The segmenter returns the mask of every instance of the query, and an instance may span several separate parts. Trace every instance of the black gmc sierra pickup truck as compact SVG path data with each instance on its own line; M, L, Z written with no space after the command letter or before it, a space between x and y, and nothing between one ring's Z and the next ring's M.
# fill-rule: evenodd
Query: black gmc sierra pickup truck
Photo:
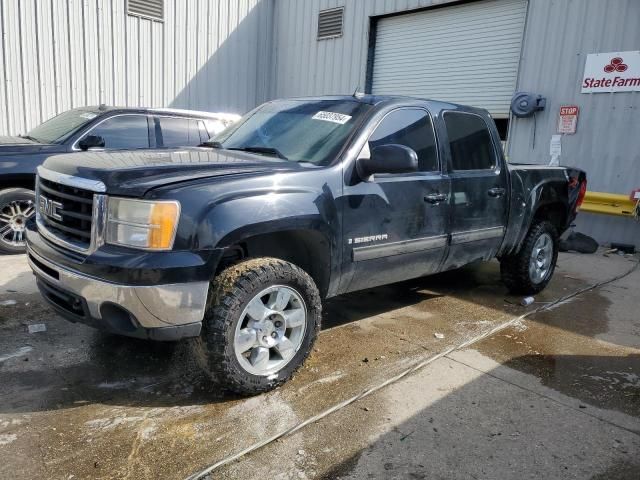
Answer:
M409 98L356 95L271 101L259 107L200 148L112 153L94 152L50 157L38 170L37 217L27 228L28 258L43 296L64 317L116 333L162 341L189 337L196 358L222 386L247 395L266 391L287 380L308 356L320 326L322 298L453 269L478 261L499 258L503 280L511 291L528 294L543 290L554 272L559 236L572 222L586 190L586 173L574 168L506 165L496 127L486 111L453 104Z

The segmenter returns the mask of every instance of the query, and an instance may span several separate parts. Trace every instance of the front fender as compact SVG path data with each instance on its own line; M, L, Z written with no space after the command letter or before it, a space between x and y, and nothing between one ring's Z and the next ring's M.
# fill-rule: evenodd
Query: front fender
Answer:
M321 192L302 188L289 188L276 191L270 190L255 190L250 192L236 193L231 197L214 199L203 211L195 227L194 246L198 249L222 248L239 243L245 239L256 235L288 230L309 230L320 231L329 241L334 237L333 233L338 226L338 217L330 190L326 187Z

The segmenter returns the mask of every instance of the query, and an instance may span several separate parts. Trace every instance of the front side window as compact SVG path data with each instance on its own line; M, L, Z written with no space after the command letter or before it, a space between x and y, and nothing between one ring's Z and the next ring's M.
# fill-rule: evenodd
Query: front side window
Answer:
M399 144L413 149L418 156L419 170L424 171L433 171L438 170L438 160L435 136L430 117L425 110L404 108L393 111L384 117L370 137L368 144L370 150L377 146L391 144Z
M64 112L46 121L28 132L25 137L41 143L59 143L64 141L74 132L97 117L101 113L84 108L80 108Z
M162 138L162 145L169 148L191 146L196 146L202 143L198 121L193 119L180 118L176 117L158 117Z
M454 171L475 170L487 170L496 168L496 157L490 133L486 124L480 116L474 114L453 112L444 112L444 118L451 151L452 167Z
M209 143L215 144L220 148L245 151L279 158L297 162L307 162L319 165L329 164L340 151L351 134L372 106L362 102L347 100L277 100L266 104L249 113L236 124L228 128L212 139Z
M102 137L105 142L105 149L136 149L149 148L149 139L147 117L142 115L120 115L108 119L98 125L87 133L87 135L93 135Z

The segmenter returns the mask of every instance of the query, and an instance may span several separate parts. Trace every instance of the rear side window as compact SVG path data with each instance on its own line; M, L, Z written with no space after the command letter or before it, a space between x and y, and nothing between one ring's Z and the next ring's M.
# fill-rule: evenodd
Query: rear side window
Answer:
M421 109L402 108L387 114L369 138L369 148L373 149L377 146L391 144L398 144L406 146L414 150L418 157L420 171L433 171L438 170L438 162L435 137L430 117L426 111Z
M191 119L172 117L159 117L159 121L162 138L162 145L169 148L191 146L196 146L202 143L200 133L200 128L197 120Z
M88 132L87 135L94 135L102 137L105 142L105 149L136 149L149 148L149 137L147 117L143 115L119 115L110 118L99 124L93 129Z
M459 171L470 170L487 170L496 168L496 157L490 133L486 124L480 116L473 114L453 112L444 112L444 119L450 144L453 170Z

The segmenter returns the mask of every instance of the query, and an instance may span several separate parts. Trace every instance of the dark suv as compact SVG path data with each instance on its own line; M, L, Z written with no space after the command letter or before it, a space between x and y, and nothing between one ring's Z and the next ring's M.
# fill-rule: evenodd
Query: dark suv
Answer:
M0 253L19 253L24 251L24 227L26 222L34 213L34 185L36 169L45 159L54 154L76 152L90 149L125 150L197 146L241 117L234 114L214 113L186 110L109 107L103 105L78 108L64 112L50 119L21 136L0 136Z

